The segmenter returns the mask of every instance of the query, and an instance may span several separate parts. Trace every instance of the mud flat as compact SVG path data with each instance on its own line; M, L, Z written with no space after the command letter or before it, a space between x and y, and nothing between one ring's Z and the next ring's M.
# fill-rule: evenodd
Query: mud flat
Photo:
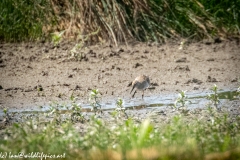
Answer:
M129 84L137 75L144 74L150 76L153 89L145 92L146 99L154 96L163 97L165 95L177 93L177 90L187 90L190 92L207 92L215 83L221 89L225 89L234 91L239 87L240 67L240 51L239 40L228 39L222 41L210 42L186 43L180 50L180 42L170 42L165 44L145 43L138 43L126 45L121 45L117 47L105 44L86 47L77 51L74 55L71 51L76 43L72 42L64 42L55 47L49 43L8 43L0 44L0 105L1 109L5 108L12 109L30 109L37 106L46 106L53 102L68 102L71 95L78 97L80 103L88 103L89 93L92 89L99 89L102 95L103 102L116 101L118 97L129 100L131 96ZM141 93L136 93L134 101L141 100Z

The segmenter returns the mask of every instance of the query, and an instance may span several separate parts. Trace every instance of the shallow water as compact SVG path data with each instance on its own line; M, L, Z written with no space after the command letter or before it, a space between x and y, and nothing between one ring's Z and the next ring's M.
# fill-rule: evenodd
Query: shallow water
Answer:
M166 95L154 96L148 97L144 97L144 99L126 99L128 100L123 99L123 106L127 109L155 109L160 108L173 107L175 102L178 97L178 94L170 94ZM213 94L210 90L209 91L199 93L195 92L187 92L186 95L191 102L186 104L189 110L190 109L201 108L206 107L206 106L210 101L206 98L209 94ZM220 99L220 106L227 106L229 101L236 100L237 100L239 104L239 96L237 96L237 91L222 90L218 92L218 95ZM41 107L34 107L30 109L10 109L9 108L8 113L19 113L28 114L42 112L46 112L50 111L51 107L52 106L43 106ZM116 100L110 100L106 102L101 104L102 106L102 110L111 110L115 109L116 105L115 106ZM72 106L69 104L66 105L62 104L55 104L55 106L54 107L59 109L63 114L69 111L69 108ZM82 107L82 111L85 112L91 112L91 108L90 104L80 104ZM3 110L0 111L0 116L4 116Z

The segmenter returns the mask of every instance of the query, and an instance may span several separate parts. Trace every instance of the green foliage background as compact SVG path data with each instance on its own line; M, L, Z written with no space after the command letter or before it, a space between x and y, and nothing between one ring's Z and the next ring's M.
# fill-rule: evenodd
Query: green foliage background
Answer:
M218 36L239 35L240 31L240 0L233 0L229 1L225 0L220 1L214 0L147 0L143 1L133 0L62 0L58 1L54 0L38 0L34 1L26 0L2 0L0 3L0 39L6 41L25 41L49 38L51 33L56 32L64 31L64 38L76 39L80 39L85 35L90 36L89 40L96 42L110 40L115 43L122 42L126 42L132 39L143 41L153 41L162 42L169 38L177 39L182 38L189 38L199 40L206 38L210 38ZM98 31L97 34L91 34Z

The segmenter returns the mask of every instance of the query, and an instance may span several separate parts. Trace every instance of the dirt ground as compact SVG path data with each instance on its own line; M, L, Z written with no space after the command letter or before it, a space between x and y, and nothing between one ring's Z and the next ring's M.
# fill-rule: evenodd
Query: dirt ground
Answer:
M103 101L112 98L116 99L120 97L124 99L131 99L129 83L137 76L143 74L148 75L152 84L152 88L151 92L147 90L145 96L165 94L176 92L176 90L201 91L208 90L216 83L220 88L235 89L239 86L240 70L240 50L239 39L231 39L221 40L217 39L214 41L204 41L196 43L186 43L180 46L180 42L170 42L165 44L147 43L142 43L138 42L126 45L121 45L117 47L107 44L91 46L72 52L71 51L77 42L62 42L56 48L50 43L6 43L0 44L0 109L7 108L30 108L34 106L38 106L47 105L54 101L59 102L68 101L71 95L77 96L82 103L87 103L91 89L99 89L103 97ZM136 99L141 99L141 94L140 92L135 95Z

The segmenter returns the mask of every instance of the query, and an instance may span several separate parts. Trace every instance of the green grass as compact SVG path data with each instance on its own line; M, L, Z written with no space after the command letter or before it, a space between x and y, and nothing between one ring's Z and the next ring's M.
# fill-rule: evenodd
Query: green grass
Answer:
M231 35L239 35L240 31L240 0L229 1L225 0L220 2L215 0L211 1L205 0L148 0L144 1L130 0L125 1L109 0L95 0L91 1L85 0L75 0L51 1L42 0L38 1L20 0L2 0L0 6L0 38L5 41L25 41L52 38L59 33L64 33L62 38L75 39L81 44L86 43L90 44L98 42L108 42L109 40L117 45L120 42L127 42L133 39L141 41L150 41L163 42L170 38L175 39L186 38L184 39L200 40L205 38L224 37ZM53 39L54 43L57 41Z
M11 42L14 41L30 41L34 40L39 39L45 34L44 31L44 27L51 19L47 18L49 17L51 8L49 8L49 2L45 0L36 1L24 0L1 0L0 5L0 39Z
M162 124L161 123L155 124L151 123L149 119L144 120L139 123L130 119L126 120L116 120L114 124L105 120L93 117L83 125L89 126L84 131L77 129L78 123L72 123L71 120L60 123L53 121L45 123L41 123L37 118L22 123L14 124L1 131L0 148L0 152L16 154L20 152L27 154L33 152L42 152L46 154L65 155L65 159L180 159L202 159L213 156L224 159L236 159L240 158L240 134L239 132L240 122L239 118L234 119L227 114L217 113L213 116L208 115L210 119L199 116L193 116L196 118L190 118L186 116L179 115L172 118L168 123ZM221 158L226 155L228 158Z

